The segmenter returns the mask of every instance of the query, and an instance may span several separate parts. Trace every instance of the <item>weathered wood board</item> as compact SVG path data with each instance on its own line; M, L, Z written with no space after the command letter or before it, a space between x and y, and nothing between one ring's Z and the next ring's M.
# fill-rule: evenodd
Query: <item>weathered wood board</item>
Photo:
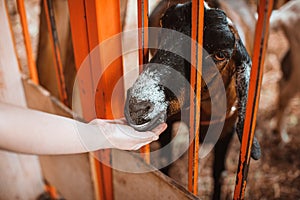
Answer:
M78 200L86 199L87 200L91 200L95 199L93 185L93 179L91 174L91 170L89 158L89 154L87 153L85 154L64 155L58 156L40 156L40 162L43 174L46 180L57 189L62 196L67 199ZM28 107L38 110L67 117L72 117L72 114L70 110L56 99L55 97L51 96L49 92L40 86L35 85L31 80L23 80L25 92L26 100L27 98Z
M186 200L194 200L198 198L185 189L185 188L178 184L172 179L166 176L156 169L151 166L147 165L140 157L137 157L130 153L125 151L113 150L113 163L117 169L122 169L122 171L118 170L113 170L114 190L114 194L115 200L132 199L140 199L155 200L159 199ZM146 173L129 173L123 171L150 171ZM117 166L121 164L123 166Z

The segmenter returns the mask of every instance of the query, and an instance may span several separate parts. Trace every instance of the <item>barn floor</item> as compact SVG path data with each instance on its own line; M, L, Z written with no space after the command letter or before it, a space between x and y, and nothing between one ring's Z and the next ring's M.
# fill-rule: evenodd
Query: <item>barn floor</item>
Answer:
M287 123L288 133L292 141L288 144L278 143L272 132L272 120L275 110L275 102L277 95L277 89L276 84L280 76L278 65L272 67L266 67L265 69L256 130L256 135L262 147L262 158L258 161L251 161L246 192L246 199L258 199L262 200L279 199L300 199L300 160L298 155L300 148L300 137L298 136L300 129L300 101L299 96L292 101L288 114ZM227 171L224 176L223 199L232 199L235 182L235 175L238 161L239 143L236 135L231 144L227 161ZM203 199L209 199L212 193L212 180L211 176L212 154L200 160L199 196ZM20 58L20 62L22 66L26 65L26 59L24 62L25 52L22 43L22 39L21 28L16 17L16 10L11 3L12 1L7 1L9 10L17 45L17 51ZM187 156L183 156L172 169L171 176L181 184L186 185L187 179ZM37 14L39 10L33 9L33 16L28 12L28 20L30 25L29 29L32 36L33 46L35 50L38 33L38 21ZM36 8L40 0L31 0L26 2L28 6ZM275 49L281 50L280 44L275 43L281 39L276 38L272 40L275 45Z

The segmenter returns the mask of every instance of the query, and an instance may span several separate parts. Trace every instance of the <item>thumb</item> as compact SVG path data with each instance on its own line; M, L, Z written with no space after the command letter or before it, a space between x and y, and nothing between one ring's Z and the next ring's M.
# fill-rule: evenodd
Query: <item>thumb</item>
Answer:
M163 123L159 125L155 128L150 131L152 132L156 135L159 136L162 132L166 130L167 126L167 124L165 123Z

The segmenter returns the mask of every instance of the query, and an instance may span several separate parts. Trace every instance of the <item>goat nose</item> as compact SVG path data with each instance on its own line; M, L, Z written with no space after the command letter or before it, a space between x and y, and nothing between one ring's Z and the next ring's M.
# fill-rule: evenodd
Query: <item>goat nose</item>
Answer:
M140 112L145 113L150 112L153 108L153 104L151 102L147 101L143 101L137 102L136 99L131 99L129 102L129 108L131 112Z
M139 124L143 124L149 121L151 119L146 119L147 114L151 112L153 110L154 106L150 101L138 101L134 98L130 98L129 103L129 114L131 119L134 123L138 125Z

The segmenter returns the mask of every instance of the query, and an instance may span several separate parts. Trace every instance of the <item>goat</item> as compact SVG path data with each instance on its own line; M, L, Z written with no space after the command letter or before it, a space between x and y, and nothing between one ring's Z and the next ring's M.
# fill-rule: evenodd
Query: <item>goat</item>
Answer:
M209 8L206 4L204 11L204 29L203 46L205 50L202 57L203 63L203 76L201 88L201 105L200 136L202 142L205 138L206 132L209 126L216 127L221 123L225 123L220 138L214 148L215 157L214 166L214 190L213 199L219 199L221 188L220 177L222 172L225 168L225 158L228 146L235 129L241 141L243 128L248 86L251 64L251 60L236 30L231 22L222 10ZM183 37L191 35L191 2L175 5L168 8L161 20L162 27L183 33L175 39L175 34L162 31L160 35L159 47L148 65L146 65L143 71L131 88L127 92L127 97L124 112L126 119L131 126L138 130L147 130L152 128L162 121L166 121L168 125L167 131L160 136L160 141L163 146L167 145L171 139L171 124L180 119L180 112L185 112L185 108L189 106L189 88L182 78L175 73L179 73L189 81L190 75L190 65L187 61L191 54L191 40ZM211 107L222 103L216 103L216 96L219 100L226 97L225 108L225 113L218 113L217 119L213 119ZM253 144L251 155L255 159L259 159L261 153L259 144L255 137ZM225 94L219 89L220 83L225 87ZM217 82L217 74L221 74L220 78ZM169 167L165 167L164 172L167 173ZM168 159L170 159L170 155L163 154ZM215 65L217 68L217 72L213 70ZM237 110L231 109L237 106ZM226 115L225 119L221 117ZM172 89L165 86L173 87Z
M277 11L273 11L270 21L270 31L277 31L281 30L285 35L289 45L289 49L283 57L281 61L281 65L282 77L279 83L279 94L277 100L277 112L275 117L276 121L276 126L274 130L275 133L280 135L283 142L288 142L289 138L284 127L285 117L284 113L290 101L299 91L300 79L299 80L300 72L300 66L299 68L300 58L298 54L300 50L300 36L299 32L300 24L300 1L294 0L296 1L290 1L283 6Z

